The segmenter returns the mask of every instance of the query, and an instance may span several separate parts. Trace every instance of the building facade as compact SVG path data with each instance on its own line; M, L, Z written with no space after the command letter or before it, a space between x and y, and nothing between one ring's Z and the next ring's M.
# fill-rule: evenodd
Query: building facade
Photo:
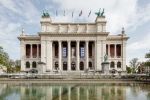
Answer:
M42 62L44 64L42 68L42 72L46 72L51 71L58 70L58 69L63 72L81 72L87 69L92 70L102 70L102 65L101 65L104 60L104 57L107 53L108 57L108 62L110 63L109 70L114 70L114 69L118 71L125 72L126 70L126 43L128 39L124 31L124 29L117 35L109 35L110 33L106 31L106 22L105 16L97 16L95 22L91 23L53 23L50 16L42 16L41 21L41 31L40 33L39 31L37 35L26 35L23 30L22 34L17 38L20 40L21 58L21 69L22 71L26 71L32 69L36 69L40 67L39 65L38 67L38 62Z

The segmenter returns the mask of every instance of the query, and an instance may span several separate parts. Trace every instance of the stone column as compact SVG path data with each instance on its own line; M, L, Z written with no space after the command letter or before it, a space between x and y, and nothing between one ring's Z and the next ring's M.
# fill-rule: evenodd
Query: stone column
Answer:
M68 46L68 69L70 72L71 68L71 56L70 58L71 54L71 41L69 41L67 42Z
M80 57L80 52L79 54L80 50L80 43L79 45L80 41L75 42L77 43L76 50L77 63L77 70L79 70Z
M89 45L89 41L86 41L86 69L90 68L88 67L89 63L88 65L89 59L89 48L88 50Z
M61 67L62 63L62 41L59 41L59 68L61 71L62 67L62 65Z
M116 44L114 44L114 50L115 48L114 53L114 57L116 58L117 57L116 50Z
M32 44L29 46L31 46L30 49L30 58L33 58L32 51Z
M47 55L47 61L46 59L47 65L47 69L45 69L49 71L52 70L52 41L47 41L47 49L46 47L47 51L46 49L47 53L46 57Z

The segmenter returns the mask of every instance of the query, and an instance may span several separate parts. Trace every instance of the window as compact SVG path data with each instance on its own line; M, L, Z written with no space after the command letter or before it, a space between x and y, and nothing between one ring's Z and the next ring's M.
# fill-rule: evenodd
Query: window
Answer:
M111 62L110 64L110 68L114 68L115 66L114 62Z
M28 44L26 44L26 57L29 58L30 58L31 46Z
M86 48L82 47L80 49L80 54L81 58L84 58L85 54L85 49Z
M117 62L117 68L121 68L121 62Z
M121 46L122 45L118 44L116 46L116 53L118 58L122 57L121 56Z
M58 44L55 44L55 57L58 58Z
M84 70L84 63L82 62L80 62L80 70Z
M30 62L26 62L26 68L30 68Z
M55 68L53 69L58 70L58 62L55 62Z
M38 45L34 44L32 46L32 54L33 58L36 58L37 56L37 46Z
M106 44L106 52L107 56L109 51L108 50L108 44Z
M32 68L36 68L36 62L34 62L36 61L32 62Z
M89 68L92 69L92 62L89 62Z
M62 53L63 55L62 56L66 58L67 56L67 48L65 47L63 47L63 52Z
M113 49L115 49L114 44L111 44L110 47L110 55L113 59L114 55L115 50Z
M63 70L67 70L67 62L63 62Z

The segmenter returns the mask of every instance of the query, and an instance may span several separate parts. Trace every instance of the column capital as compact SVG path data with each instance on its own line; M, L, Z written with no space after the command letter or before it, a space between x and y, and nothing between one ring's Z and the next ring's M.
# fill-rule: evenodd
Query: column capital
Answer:
M58 40L58 42L62 42L62 40Z
M67 40L67 43L71 43L71 40Z
M49 44L53 42L48 40L47 43Z
M85 40L85 42L89 42L89 40Z
M76 40L76 42L80 42L80 40Z

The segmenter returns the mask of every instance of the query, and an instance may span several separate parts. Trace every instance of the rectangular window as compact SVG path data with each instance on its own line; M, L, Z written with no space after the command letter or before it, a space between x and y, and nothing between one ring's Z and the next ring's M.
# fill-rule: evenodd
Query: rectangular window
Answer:
M86 48L82 47L80 49L80 54L81 58L84 58L85 54L85 49Z
M66 57L67 57L67 48L65 47L64 46L62 52L63 50L62 54L64 55L61 56Z

